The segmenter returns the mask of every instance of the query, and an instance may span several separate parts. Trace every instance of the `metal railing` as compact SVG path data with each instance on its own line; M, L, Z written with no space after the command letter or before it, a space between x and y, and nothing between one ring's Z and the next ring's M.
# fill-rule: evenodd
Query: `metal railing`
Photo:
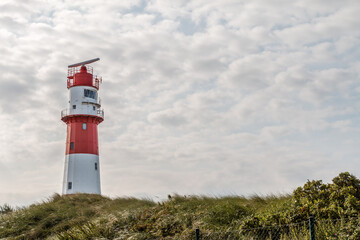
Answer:
M98 109L97 112L97 116L102 117L100 118L104 118L104 110L102 109Z
M63 118L67 116L74 115L85 115L96 116L104 119L104 110L102 109L98 109L95 114L91 114L77 113L70 113L70 109L65 109L61 111L61 118Z
M99 89L99 86L102 81L102 80L101 76L100 78L96 77L93 77L92 87L96 87L94 88ZM69 88L75 85L74 78L68 78L67 81L67 88Z
M67 84L67 88L73 87L75 83L74 80L74 75L80 72L81 67L71 67L73 68L68 68ZM96 88L97 89L99 89L99 86L102 81L102 79L101 77L93 76L93 79L92 86ZM93 69L91 66L87 65L86 68L88 73L92 75L93 75Z
M68 68L68 78L74 77L73 76L77 73L81 72L80 71L81 65L80 67L78 66L79 67L74 67ZM93 70L92 66L88 65L86 65L86 68L87 72L93 75Z

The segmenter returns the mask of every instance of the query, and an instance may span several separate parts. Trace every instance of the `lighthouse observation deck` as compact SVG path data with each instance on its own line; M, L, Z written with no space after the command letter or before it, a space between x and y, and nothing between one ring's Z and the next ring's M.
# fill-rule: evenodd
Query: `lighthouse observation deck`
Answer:
M64 119L74 116L84 115L85 116L93 116L101 119L102 122L104 118L104 110L102 109L97 109L95 113L83 114L77 114L72 111L72 109L65 109L61 111L61 118L64 122Z

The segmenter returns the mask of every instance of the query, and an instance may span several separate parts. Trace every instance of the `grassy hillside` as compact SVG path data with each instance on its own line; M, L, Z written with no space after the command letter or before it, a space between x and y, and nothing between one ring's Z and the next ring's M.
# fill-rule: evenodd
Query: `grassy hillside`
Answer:
M360 210L360 181L348 173L342 173L330 184L324 184L320 181L309 181L303 186L295 190L292 195L284 196L271 196L263 197L255 196L248 198L234 196L217 198L201 196L169 196L168 200L160 203L132 198L120 198L112 199L96 195L80 194L61 196L56 194L42 203L34 204L28 207L14 210L7 205L0 207L0 239L194 239L195 228L201 229L201 239L306 239L309 235L307 223L310 216L314 216L317 222L316 226L318 239L360 239L360 229L358 225L358 214Z

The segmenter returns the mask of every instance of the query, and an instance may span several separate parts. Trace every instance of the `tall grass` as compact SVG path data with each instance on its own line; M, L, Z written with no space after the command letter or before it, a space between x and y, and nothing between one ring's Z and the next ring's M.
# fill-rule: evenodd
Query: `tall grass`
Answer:
M189 239L193 234L195 228L202 228L204 232L224 231L230 228L236 228L242 220L254 214L260 209L267 205L271 210L277 207L276 202L282 202L290 197L254 197L250 198L231 196L227 197L183 196L176 195L163 202L158 203L148 200L141 200L133 198L120 198L112 199L97 195L82 194L66 195L62 196L55 194L46 201L34 204L29 207L11 211L0 215L0 238L10 237L16 239L43 239L47 238L58 239L90 239L95 238L116 239L126 239L132 237L136 239Z
M168 200L157 203L150 200L131 198L118 198L112 199L98 195L84 194L78 194L62 196L55 194L44 202L34 204L26 208L14 209L7 205L0 207L0 238L17 239L145 239L193 239L196 227L201 230L202 239L262 239L267 240L308 239L309 235L308 222L309 216L315 216L316 222L316 233L318 239L347 239L351 240L360 239L360 181L348 173L342 173L329 184L324 184L320 181L309 181L302 187L297 188L292 195L275 196L277 195L263 196L254 195L250 197L234 196L217 197L201 196L182 196L178 195L170 196Z
M0 215L0 238L11 237L15 239L42 239L71 229L75 226L82 226L88 224L104 215L113 212L121 211L121 209L139 209L155 205L156 204L148 200L141 200L133 198L112 199L98 195L85 194L63 195L55 194L47 200L41 203L34 204L26 208L22 208L15 211L9 211Z

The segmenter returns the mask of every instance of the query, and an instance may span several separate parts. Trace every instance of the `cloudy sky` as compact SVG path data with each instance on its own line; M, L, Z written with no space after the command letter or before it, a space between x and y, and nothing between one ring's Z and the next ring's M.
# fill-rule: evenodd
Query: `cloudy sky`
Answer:
M95 72L103 77L100 94L105 112L105 120L99 128L102 193L108 196L131 196L161 199L172 193L184 194L239 195L288 193L308 179L323 179L326 183L342 171L348 171L360 177L360 80L360 1L356 0L212 0L171 0L91 1L1 0L0 8L0 204L23 205L43 200L55 192L61 192L64 162L66 126L60 119L60 111L67 107L67 65L99 56L102 60L93 64Z

